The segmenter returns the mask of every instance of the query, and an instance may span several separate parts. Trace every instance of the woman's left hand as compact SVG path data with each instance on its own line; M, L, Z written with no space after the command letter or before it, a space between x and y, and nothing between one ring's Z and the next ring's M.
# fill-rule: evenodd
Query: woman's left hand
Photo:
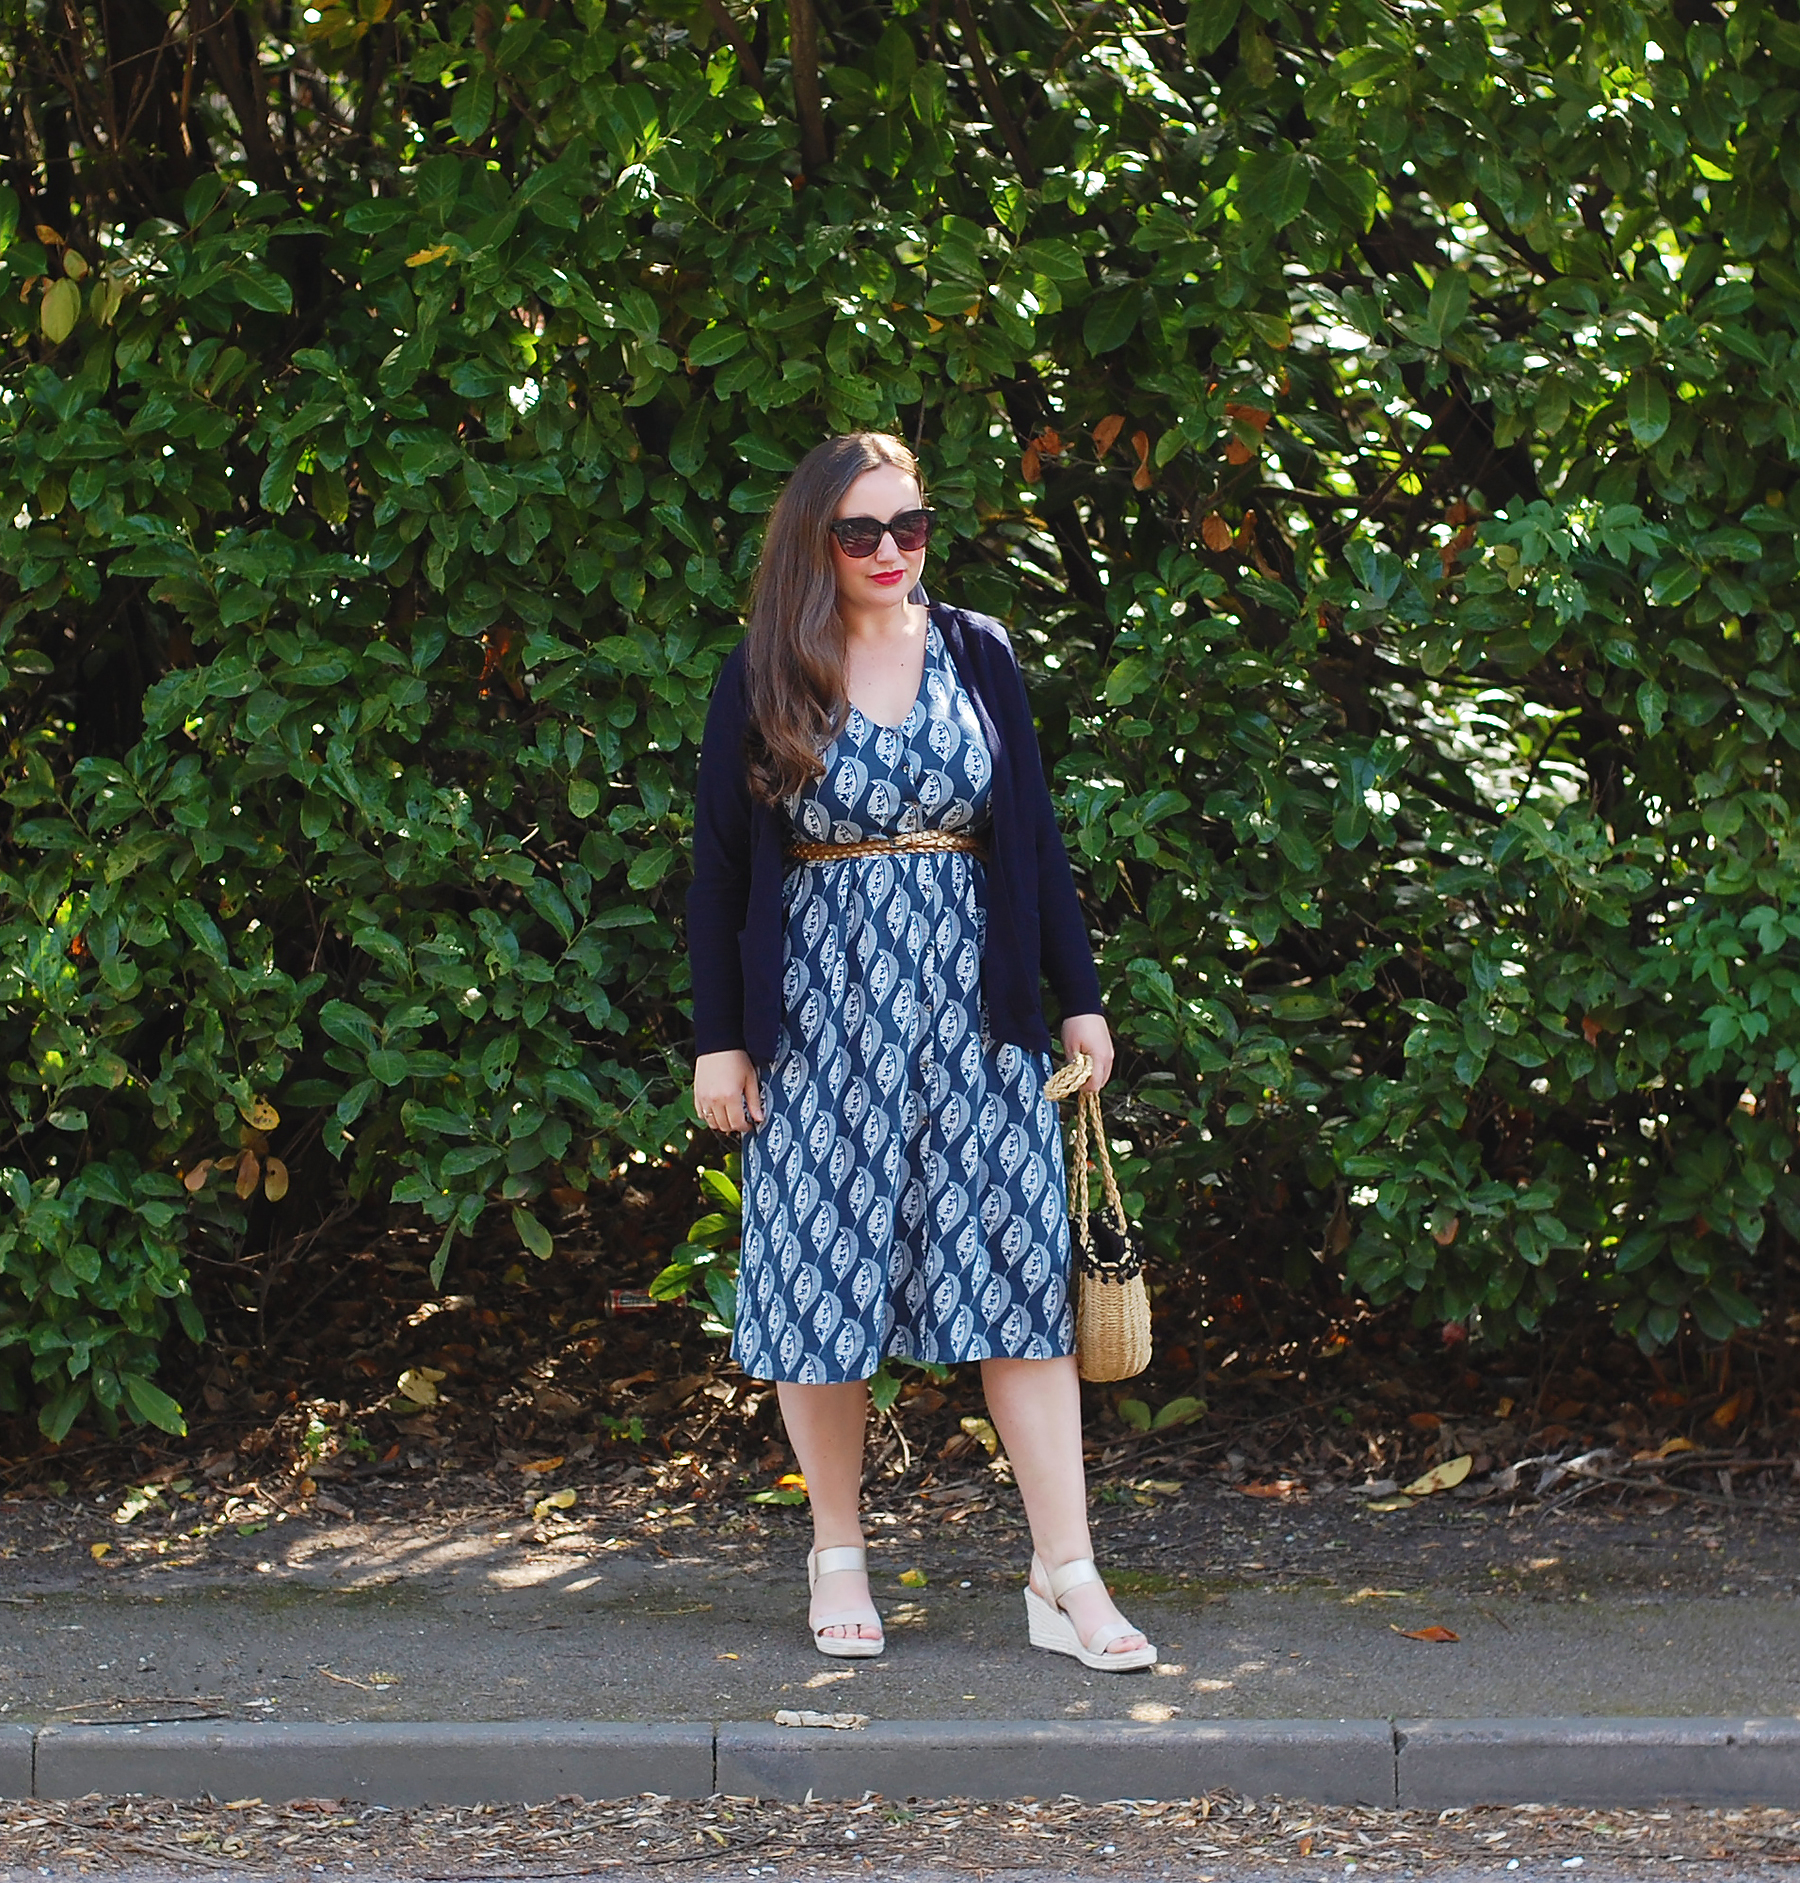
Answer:
M1071 1057L1078 1052L1085 1052L1093 1062L1092 1072L1082 1090L1099 1092L1108 1081L1114 1062L1114 1048L1105 1018L1096 1013L1064 1017L1061 1026L1061 1036L1065 1054Z

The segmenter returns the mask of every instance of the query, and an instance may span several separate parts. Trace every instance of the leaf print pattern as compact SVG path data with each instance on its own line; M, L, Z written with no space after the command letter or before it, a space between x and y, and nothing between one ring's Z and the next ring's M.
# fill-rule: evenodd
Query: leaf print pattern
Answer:
M1054 1358L1074 1351L1062 1133L1055 1103L1041 1094L1051 1056L992 1038L980 990L987 916L985 865L967 852L916 852L790 866L784 880L784 1015L775 1057L761 1073L766 1118L743 1138L744 1221L733 1357L751 1378L823 1383L868 1378L885 1356L949 1363L992 1357ZM900 727L882 727L855 709L825 757L825 775L785 805L796 836L833 843L921 828L981 830L990 820L991 760L978 720L935 623L929 623L921 692Z

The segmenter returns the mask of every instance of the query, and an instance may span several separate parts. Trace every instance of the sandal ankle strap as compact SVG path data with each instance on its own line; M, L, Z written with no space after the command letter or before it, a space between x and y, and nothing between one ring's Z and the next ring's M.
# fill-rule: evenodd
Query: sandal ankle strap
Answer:
M1103 1580L1092 1557L1071 1560L1054 1569L1045 1568L1040 1559L1035 1559L1051 1592L1053 1601L1060 1603L1061 1597L1071 1589L1089 1583L1101 1583Z
M862 1546L839 1546L812 1552L812 1562L815 1576L866 1568L866 1548Z

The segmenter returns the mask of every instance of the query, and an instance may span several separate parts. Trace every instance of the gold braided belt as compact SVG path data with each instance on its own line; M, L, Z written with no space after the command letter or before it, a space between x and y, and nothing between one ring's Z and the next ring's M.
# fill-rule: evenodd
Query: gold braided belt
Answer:
M910 851L962 851L986 859L987 847L982 836L970 832L927 829L897 833L891 837L843 843L796 841L784 846L784 856L790 861L821 862Z

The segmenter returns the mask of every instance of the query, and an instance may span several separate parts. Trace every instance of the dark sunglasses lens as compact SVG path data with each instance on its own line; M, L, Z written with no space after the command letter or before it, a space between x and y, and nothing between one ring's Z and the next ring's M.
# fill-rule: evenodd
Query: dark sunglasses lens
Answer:
M872 556L879 547L884 526L869 517L834 520L830 527L839 545L847 556L859 559Z
M897 514L890 521L888 526L897 547L904 553L913 553L925 546L929 540L932 528L932 512L922 509Z

